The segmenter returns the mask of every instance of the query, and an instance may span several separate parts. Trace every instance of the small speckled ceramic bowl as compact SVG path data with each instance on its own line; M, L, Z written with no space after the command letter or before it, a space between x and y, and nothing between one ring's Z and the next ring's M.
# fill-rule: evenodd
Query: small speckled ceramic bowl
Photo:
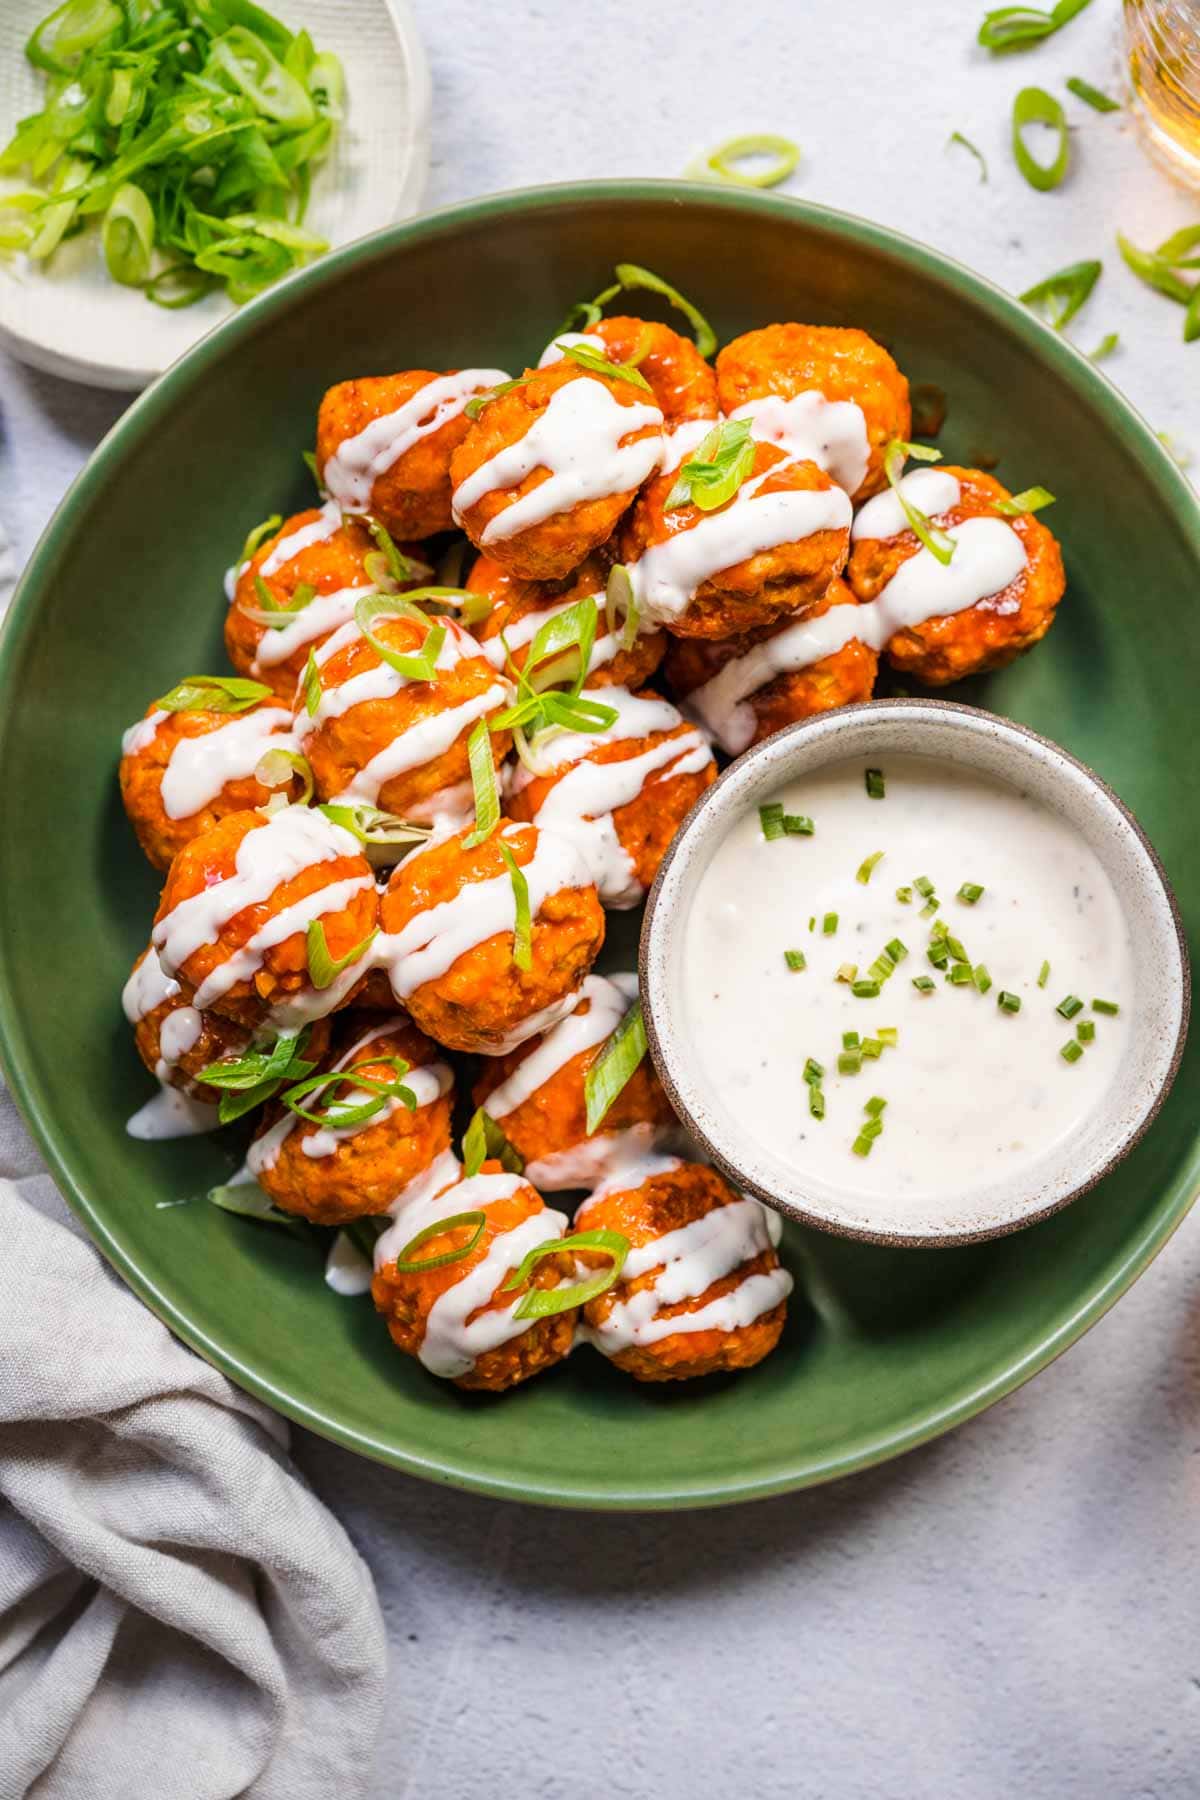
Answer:
M737 759L699 802L669 851L649 897L641 941L640 975L649 1044L659 1075L680 1116L717 1166L734 1182L789 1216L835 1233L895 1245L945 1246L1000 1236L1047 1216L1095 1186L1123 1159L1152 1123L1175 1077L1187 1033L1191 979L1178 909L1160 862L1135 819L1100 778L1056 745L1020 726L976 709L936 700L897 700L867 703L811 718L774 736ZM1136 1004L1128 1012L1128 1036L1106 1106L1020 1171L998 1179L981 1170L980 1181L956 1198L907 1201L903 1215L875 1213L862 1193L843 1192L770 1152L713 1096L686 1021L685 993L692 974L684 957L689 907L703 873L732 824L794 779L847 759L880 760L905 753L939 760L1015 786L1070 821L1105 869L1126 918L1138 922L1132 935Z

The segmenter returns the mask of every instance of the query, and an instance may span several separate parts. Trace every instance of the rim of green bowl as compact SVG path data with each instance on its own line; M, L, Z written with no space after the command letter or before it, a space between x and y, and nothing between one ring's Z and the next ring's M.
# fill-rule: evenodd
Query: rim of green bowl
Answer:
M68 490L29 557L0 632L0 702L36 625L37 592L52 573L58 539L86 509L110 462L151 435L181 389L299 298L339 282L346 270L389 257L406 244L452 235L464 226L519 211L534 213L593 203L663 201L718 210L754 210L899 258L963 297L1001 329L1021 341L1083 393L1112 430L1134 434L1143 461L1200 560L1200 500L1148 423L1083 353L997 285L946 255L877 223L800 199L686 181L610 179L533 187L479 197L394 225L333 251L254 300L209 332L141 394L107 433ZM500 1498L594 1510L663 1510L737 1503L803 1488L874 1466L930 1441L1016 1390L1082 1336L1140 1276L1180 1224L1200 1192L1200 1140L1186 1166L1160 1195L1114 1268L1021 1355L1006 1360L984 1380L967 1383L950 1399L847 1453L784 1467L765 1477L705 1480L656 1491L581 1491L551 1472L538 1484L486 1475L446 1459L429 1457L349 1428L265 1379L211 1338L203 1324L164 1294L139 1265L135 1251L116 1240L89 1196L75 1181L51 1114L31 1071L14 1002L5 935L0 932L0 1064L29 1128L65 1198L133 1290L178 1336L242 1387L295 1422L345 1447L413 1475ZM0 758L8 728L8 710L0 703Z

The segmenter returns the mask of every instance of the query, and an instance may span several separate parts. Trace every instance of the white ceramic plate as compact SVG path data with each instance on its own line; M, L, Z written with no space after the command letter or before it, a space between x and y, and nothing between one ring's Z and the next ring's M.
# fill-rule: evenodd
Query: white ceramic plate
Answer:
M279 0L274 9L293 29L307 28L318 48L334 51L344 63L348 111L328 159L315 174L306 224L337 247L418 210L428 167L430 80L425 54L407 0ZM180 311L166 310L112 281L105 268L97 233L89 232L61 246L44 269L20 257L0 264L0 342L15 355L37 367L96 386L128 391L143 387L235 309L221 293ZM18 119L41 106L45 80L24 58L23 45L34 27L51 9L52 0L0 0L0 143L8 140Z

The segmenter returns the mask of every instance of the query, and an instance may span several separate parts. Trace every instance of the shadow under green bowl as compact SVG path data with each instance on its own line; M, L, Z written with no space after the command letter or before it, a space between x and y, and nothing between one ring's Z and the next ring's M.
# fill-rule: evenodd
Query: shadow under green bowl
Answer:
M1094 1322L1146 1266L1188 1210L1200 1179L1200 1053L1189 1051L1168 1104L1138 1151L1094 1192L1047 1222L999 1242L927 1253L838 1240L789 1226L784 1254L809 1273L815 1308L798 1292L780 1351L743 1378L659 1390L638 1386L587 1352L503 1399L463 1395L396 1354L368 1301L344 1302L324 1286L315 1245L215 1211L201 1197L236 1164L241 1144L222 1137L145 1146L126 1138L123 1123L148 1092L119 1007L119 987L147 936L158 887L123 819L114 781L120 731L183 672L221 667L222 573L257 518L312 503L299 452L312 444L318 399L332 381L409 366L520 365L535 358L572 301L598 291L619 259L650 265L700 304L723 338L777 319L861 325L887 343L912 381L939 384L950 404L940 443L950 461L994 460L1009 486L1050 485L1070 584L1056 629L1030 657L960 695L1036 728L1097 770L1135 812L1161 855L1194 945L1200 914L1200 834L1195 827L1194 672L1200 665L1200 506L1154 435L1099 372L1010 298L955 264L880 227L788 199L678 184L607 182L493 197L394 228L321 260L217 329L132 406L78 479L32 558L0 641L0 744L7 802L0 838L0 1035L8 1078L63 1191L128 1282L183 1339L285 1414L353 1449L427 1478L542 1503L603 1507L675 1507L741 1500L828 1479L899 1453L971 1416L1034 1374Z

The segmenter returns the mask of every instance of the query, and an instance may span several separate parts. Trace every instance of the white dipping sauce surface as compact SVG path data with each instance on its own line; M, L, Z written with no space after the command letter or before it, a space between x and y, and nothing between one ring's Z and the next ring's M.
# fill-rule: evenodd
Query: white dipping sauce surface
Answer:
M1120 1068L1134 993L1130 926L1096 854L1066 819L1001 780L935 759L898 755L843 761L785 785L769 797L814 822L813 835L765 839L757 807L736 821L697 882L685 929L683 960L689 974L683 1013L715 1111L802 1177L868 1202L871 1216L902 1228L908 1206L942 1199L950 1212L980 1185L1016 1179L1101 1109ZM940 921L960 941L972 965L985 965L991 990L951 983L927 958L933 926ZM908 949L876 997L856 997L836 971L855 963L860 981L893 938ZM880 1027L896 1029L898 1042L852 1075L837 1071L845 1031L874 1037ZM865 1157L851 1150L875 1095L887 1101L882 1130ZM813 1118L803 1071L809 1057L823 1065L824 1119ZM1060 1055L1082 1022L1095 1030L1076 1062ZM868 764L882 768L887 792L870 799L863 779ZM932 881L940 909L924 918L917 877ZM964 882L985 888L974 906L955 897ZM1071 1020L1055 1010L1071 994L1085 1003ZM997 1002L1002 990L1020 998L1020 1013L1006 1013ZM883 851L866 884L855 878L864 859ZM793 973L784 959L787 950L803 952L807 967ZM1092 1010L1096 997L1121 1006L1115 1018ZM934 980L931 994L912 986L918 975ZM822 930L827 913L839 915L835 934ZM1043 961L1051 965L1045 987L1037 985ZM910 904L896 898L902 888L914 888Z

